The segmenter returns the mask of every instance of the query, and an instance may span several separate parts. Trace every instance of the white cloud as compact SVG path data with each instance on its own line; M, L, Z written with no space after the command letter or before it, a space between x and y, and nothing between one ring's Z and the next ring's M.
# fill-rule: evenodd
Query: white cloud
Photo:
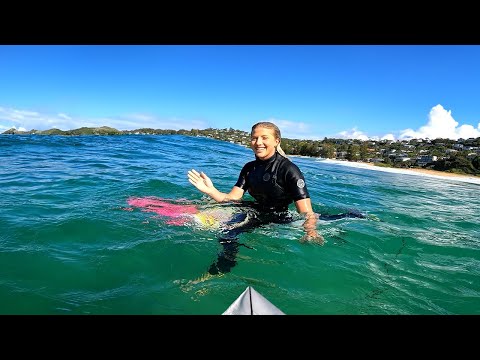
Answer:
M476 129L471 125L463 125L459 127L456 131L456 134L457 132L459 138L463 138L466 139L471 137L475 138L480 136L480 122L478 126L477 125L478 130Z
M395 140L395 136L394 135L390 133L391 134L387 134L381 137L381 140L389 140L393 141Z
M33 111L0 107L0 132L13 128L23 131L35 129L40 130L55 128L66 130L76 129L82 127L92 127L107 126L122 130L130 130L142 128L165 129L179 130L202 129L210 127L206 121L193 119L189 120L178 118L163 119L149 114L130 114L116 118L94 118L90 119L76 118L64 113L60 113L52 115ZM471 125L461 125L452 117L451 112L446 110L440 104L433 107L428 116L428 123L417 130L411 129L404 129L399 132L399 140L418 138L448 138L456 140L460 138L480 137L480 123L475 127ZM262 121L269 121L274 123L279 127L284 138L299 139L322 140L323 136L314 135L311 127L308 123L270 118ZM395 136L391 133L381 136L370 136L355 127L349 130L340 132L335 137L349 139L371 140L385 139L395 141Z
M476 129L471 125L464 125L458 126L459 124L452 116L450 111L445 110L441 104L435 106L430 110L428 123L417 130L414 130L409 128L400 131L399 140L419 139L426 139L447 138L457 140L460 138L475 138L480 137L480 122ZM380 138L376 136L369 136L356 128L350 129L352 130L343 131L337 134L340 138L349 139L356 139L365 140L369 139L373 140L377 140ZM394 134L390 133L379 137L383 140L395 140Z
M59 112L58 117L63 118L67 120L71 120L71 116L70 118L68 115L61 113L60 114Z
M24 131L33 129L42 130L54 127L64 130L67 130L69 121L64 114L53 116L43 114L33 111L22 110L0 107L0 127L8 129L13 128Z
M355 128L351 129L352 130L343 131L339 133L338 132L339 138L350 139L355 139L362 140L364 141L369 139L369 137L361 131L357 130L356 126Z
M282 138L295 139L304 139L317 140L321 138L318 136L312 135L312 131L310 125L302 122L298 122L287 120L283 120L272 118L260 121L266 121L271 122L278 126L281 132Z
M0 124L0 132L1 132L12 129L12 128L17 130L20 131L28 131L25 128L21 127L18 128L14 126L8 127L4 126Z
M451 112L444 109L442 105L438 104L432 108L429 114L429 119L428 123L417 130L407 129L401 131L399 137L402 141L404 139L421 138L423 139L428 138L432 139L441 138L447 138L455 140L462 138L468 138L472 137L475 138L480 136L480 123L478 124L477 129L470 125L462 125L458 128L458 122L452 117Z
M24 131L29 130L45 130L55 128L62 130L70 130L82 127L94 127L107 126L115 128L119 130L132 130L142 128L165 129L177 130L184 129L203 129L208 127L207 122L200 120L188 120L176 118L164 119L155 116L140 114L134 114L116 118L95 118L91 119L75 118L63 113L59 113L55 115L38 113L39 112L0 107L0 129L4 131L13 128Z

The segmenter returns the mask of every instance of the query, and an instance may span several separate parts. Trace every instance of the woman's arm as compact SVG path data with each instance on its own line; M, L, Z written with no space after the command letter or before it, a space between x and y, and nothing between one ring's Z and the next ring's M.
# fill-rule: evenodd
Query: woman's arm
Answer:
M209 196L214 200L218 202L225 202L229 201L240 200L243 196L244 190L236 186L235 185L228 194L221 192L215 188L210 178L203 172L199 173L193 169L188 172L188 176L189 182L195 186L199 190Z
M318 233L316 229L317 221L317 215L313 212L310 198L305 198L307 199L302 199L295 202L296 208L299 213L305 216L305 221L303 225L305 230L306 234L301 241L312 241L322 245L324 244L324 240L323 236Z

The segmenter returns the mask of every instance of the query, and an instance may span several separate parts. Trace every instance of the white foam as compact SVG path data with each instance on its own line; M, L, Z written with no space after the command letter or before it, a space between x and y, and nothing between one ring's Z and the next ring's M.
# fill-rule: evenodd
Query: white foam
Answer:
M449 180L476 184L480 184L480 177L468 176L469 175L461 176L450 176L446 175L430 174L416 171L412 169L404 169L375 166L366 163L345 161L336 160L328 159L320 159L316 161L324 162L329 164L340 165L371 170L402 174L412 175Z

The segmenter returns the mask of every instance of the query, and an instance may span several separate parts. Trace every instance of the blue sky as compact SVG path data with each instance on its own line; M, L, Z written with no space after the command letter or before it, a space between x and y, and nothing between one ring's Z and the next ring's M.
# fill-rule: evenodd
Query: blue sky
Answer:
M175 129L231 128L247 131L258 121L273 121L280 127L283 137L299 139L348 138L370 139L447 138L455 139L480 136L480 45L176 45L0 45L0 133L13 127L22 130L59 128L65 130L88 126L109 126L122 130L142 128Z

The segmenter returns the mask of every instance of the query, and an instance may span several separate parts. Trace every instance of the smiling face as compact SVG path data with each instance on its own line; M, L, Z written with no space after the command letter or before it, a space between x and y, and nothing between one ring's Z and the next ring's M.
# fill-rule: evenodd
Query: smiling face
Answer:
M264 127L258 126L252 131L251 136L251 147L254 152L256 157L261 160L266 160L273 156L276 150L276 146L280 143L280 139L275 137L275 133L273 129L269 129Z

